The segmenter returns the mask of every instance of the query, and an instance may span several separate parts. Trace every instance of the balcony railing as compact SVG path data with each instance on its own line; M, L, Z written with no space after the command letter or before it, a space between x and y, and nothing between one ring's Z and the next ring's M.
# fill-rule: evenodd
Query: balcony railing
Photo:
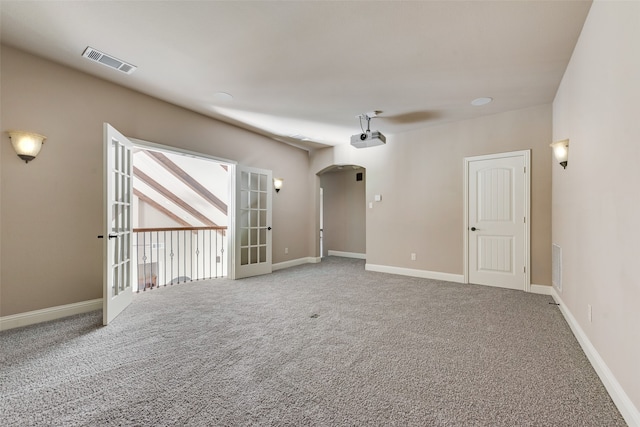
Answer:
M188 228L133 228L134 236L133 247L137 270L137 291L151 289L156 287L170 285L198 280L225 277L227 273L227 262L225 250L227 246L226 227L192 227Z

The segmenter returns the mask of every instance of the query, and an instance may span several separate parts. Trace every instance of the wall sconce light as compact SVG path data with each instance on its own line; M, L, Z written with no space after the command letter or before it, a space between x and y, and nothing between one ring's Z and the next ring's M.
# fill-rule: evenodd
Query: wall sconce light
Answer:
M564 140L558 141L551 144L550 145L552 148L556 159L565 170L568 163L568 159L569 139Z
M19 157L27 163L35 158L40 151L43 143L46 137L35 133L20 131L8 131L13 147Z
M284 180L281 178L274 178L273 181L274 186L276 193L278 193L282 187L283 185Z

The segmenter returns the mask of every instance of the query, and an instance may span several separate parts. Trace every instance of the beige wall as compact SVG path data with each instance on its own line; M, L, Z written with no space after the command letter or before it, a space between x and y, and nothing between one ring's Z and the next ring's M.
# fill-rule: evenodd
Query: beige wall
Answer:
M108 122L127 136L237 161L242 164L273 170L274 175L285 178L285 187L273 200L273 263L308 257L310 232L308 179L309 159L307 152L237 128L2 45L1 60L1 118L2 130L0 186L0 249L2 253L0 283L0 316L94 299L102 297L102 241L95 237L103 232L103 122ZM38 158L26 165L14 154L6 132L10 128L42 133L48 138ZM284 255L284 247L288 247L290 254Z
M365 222L366 214L366 194L365 190L366 174L364 169L355 170L348 166L346 170L329 172L321 175L320 184L323 189L324 218L323 231L323 241L324 251L323 256L327 255L329 250L362 254L366 254L366 226ZM356 181L356 173L363 173L363 181Z
M373 210L366 208L366 245L367 263L443 273L463 274L463 244L464 223L463 200L463 157L531 149L532 181L531 254L532 284L550 285L551 188L550 175L551 105L537 107L488 116L476 119L436 126L389 137L386 145L364 149L356 149L348 145L320 150L312 156L312 172L317 172L332 164L359 164L367 169L366 202L373 202ZM410 253L417 253L417 261L410 261ZM382 202L374 202L376 193L382 196Z
M553 173L553 241L562 247L563 261L563 287L560 297L635 406L637 411L640 407L640 283L636 270L640 256L640 107L640 3L595 1L592 6L553 105L553 140L570 138L569 164L565 170L554 164ZM593 321L589 322L587 315L587 304L592 305Z

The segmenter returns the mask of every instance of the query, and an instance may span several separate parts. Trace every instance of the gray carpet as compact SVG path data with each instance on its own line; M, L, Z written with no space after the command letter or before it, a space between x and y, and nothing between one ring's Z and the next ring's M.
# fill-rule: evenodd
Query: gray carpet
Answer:
M183 426L313 425L328 426L391 425L442 426L624 426L624 422L595 373L551 298L515 291L366 272L363 261L330 257L315 265L306 265L236 282L222 279L177 285L135 295L133 304L108 327L102 327L100 311L0 333L0 395L0 423L4 426L54 425L59 426Z

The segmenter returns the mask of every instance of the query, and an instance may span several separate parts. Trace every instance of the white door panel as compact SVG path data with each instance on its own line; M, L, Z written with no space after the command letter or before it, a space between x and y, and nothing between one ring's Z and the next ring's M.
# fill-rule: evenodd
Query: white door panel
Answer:
M132 226L132 145L130 141L110 125L105 123L104 128L105 184L105 202L104 267L103 290L103 324L107 325L132 302L132 265L131 260Z
M524 155L505 156L500 154L494 158L483 157L469 160L467 165L468 187L468 227L467 231L468 251L468 281L472 283L523 290L527 290L527 277L526 270L528 253L527 242L527 202L525 198L528 193L528 185L525 169L527 161Z
M272 273L272 235L271 231L272 211L272 171L248 167L236 164L235 196L236 200L235 207L234 236L234 259L232 276L234 279Z

